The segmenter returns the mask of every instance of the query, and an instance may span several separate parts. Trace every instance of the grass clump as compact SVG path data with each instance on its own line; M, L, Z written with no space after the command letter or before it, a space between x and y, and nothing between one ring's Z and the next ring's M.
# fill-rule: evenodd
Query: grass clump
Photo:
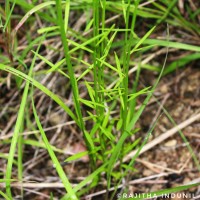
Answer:
M155 92L162 77L184 66L188 63L199 59L200 48L192 43L188 44L181 41L172 41L170 29L174 27L180 27L195 37L199 37L199 26L196 22L198 15L198 8L194 15L190 11L188 19L183 17L177 5L177 0L170 1L146 2L140 0L114 1L100 0L88 1L44 1L40 4L37 0L30 3L14 0L5 2L5 8L1 7L1 22L2 34L5 40L4 53L0 58L2 62L0 66L1 72L7 78L2 78L1 85L5 85L9 81L16 83L18 92L24 90L16 119L15 126L11 140L2 139L3 143L9 145L9 153L2 156L6 161L5 178L0 179L5 183L6 190L0 193L6 199L13 199L16 192L12 187L14 177L22 186L19 194L22 198L26 192L23 186L28 171L24 169L25 149L29 146L47 151L54 167L65 189L61 194L51 192L51 199L57 198L62 199L78 199L92 193L100 187L106 190L104 199L113 199L118 195L128 191L126 184L121 184L124 180L128 182L130 176L136 171L135 162L143 148L149 140L160 118L155 119L144 136L135 137L141 132L137 124ZM82 151L67 157L63 146L55 145L45 131L44 113L48 119L48 113L51 108L43 104L40 98L40 94L46 94L50 100L57 103L52 105L64 111L68 120L72 122L73 126L70 130L82 138L86 148ZM64 167L84 158L85 156L89 156L89 175L75 185L71 183L70 176ZM153 71L156 76L153 85L141 87L141 74L146 69ZM181 186L145 194L144 199L150 195L160 195L185 190L199 185L194 183L193 185ZM187 56L181 58L168 64L167 59L171 50L187 51ZM148 64L148 60L158 49L164 57L158 61L160 65ZM65 90L62 96L55 88L51 90L52 85L59 83L53 80L62 77L65 81L65 85L60 85ZM197 167L199 168L199 162L192 149L188 144L189 151L193 158ZM164 37L152 37L164 26ZM176 127L176 124L164 107L162 111ZM33 138L22 134L26 130L33 131ZM134 156L124 163L124 159L134 150ZM144 19L145 31L140 31L140 24ZM182 138L186 144L188 139L180 132ZM34 24L34 34L28 31ZM71 101L66 101L66 96L71 97ZM17 177L12 173L17 169ZM17 24L12 27L12 20ZM23 33L23 26L28 32ZM40 106L45 108L42 113ZM15 161L15 152L18 156ZM100 184L103 179L105 184ZM61 138L58 133L57 139ZM146 62L143 58L148 58Z

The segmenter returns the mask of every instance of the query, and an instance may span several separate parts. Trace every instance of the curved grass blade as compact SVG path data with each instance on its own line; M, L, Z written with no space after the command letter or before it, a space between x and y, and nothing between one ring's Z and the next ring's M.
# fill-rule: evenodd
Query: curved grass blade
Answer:
M38 127L42 136L42 138L45 144L49 154L55 167L58 174L63 183L64 186L69 195L70 199L71 200L78 200L78 199L65 173L60 164L60 163L57 158L49 142L43 129L38 116L36 110L34 103L33 97L32 99L32 106L35 119Z
M21 129L21 125L23 120L24 112L25 107L28 94L29 87L29 83L28 81L25 87L22 99L20 106L16 123L15 128L12 139L9 154L8 161L6 171L6 179L10 179L11 177L13 161L14 161L14 156L18 139L20 130ZM6 192L9 197L12 198L11 190L10 181L6 181Z
M47 1L49 2L45 2L38 5L34 7L25 14L25 15L20 21L17 25L14 30L14 33L15 35L18 30L32 14L40 10L45 7L49 6L50 5L55 5L55 2L53 1Z
M19 110L15 127L13 135L11 142L10 149L9 153L7 166L6 171L6 179L10 180L9 179L11 178L13 162L14 160L14 156L16 148L17 142L19 142L18 163L18 173L21 177L22 179L22 164L20 159L22 159L21 145L22 145L20 141L21 141L21 136L19 136L19 134L23 125L24 115L25 108L28 95L29 87L30 82L26 82L26 83L23 94L22 99ZM9 197L12 198L11 188L10 181L6 181L6 192ZM32 70L34 66L36 58L36 56L34 56L33 61L32 61L28 76L31 77L32 73ZM39 45L37 49L38 52L39 50L41 45Z
M3 198L4 196L4 199L9 200L11 199L5 194L1 191L0 190L0 194Z
M42 91L51 98L66 111L67 114L79 125L79 124L74 114L73 113L65 104L57 95L52 92L47 88L37 81L29 76L20 71L10 67L6 65L4 65L0 63L0 69L8 72L12 73L12 74L22 78L23 79L29 82L36 87Z

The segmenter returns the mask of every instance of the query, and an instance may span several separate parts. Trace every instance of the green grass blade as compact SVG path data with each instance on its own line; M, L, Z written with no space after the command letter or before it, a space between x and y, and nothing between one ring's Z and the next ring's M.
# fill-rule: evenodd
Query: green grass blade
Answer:
M171 4L169 4L167 9L165 11L164 9L164 14L157 22L157 24L159 24L165 20L169 14L171 10L175 7L175 5L177 2L177 0L174 0L169 3Z
M66 1L65 9L65 13L64 24L65 32L67 32L69 18L70 8L70 1Z
M146 39L143 43L143 44L154 45L166 47L185 50L191 51L195 51L200 52L200 47L198 46L192 45L176 42L162 40L156 39Z
M48 65L52 68L46 72L48 73L51 72L58 68L58 67L59 66L55 65L44 57L37 53L33 51L32 52L36 55ZM67 74L62 71L63 70L58 69L58 73L59 72L67 78L70 78ZM57 63L60 64L60 63L61 62Z
M5 24L3 28L3 32L5 32L6 28L8 27L9 30L10 28L10 27L11 21L10 23L11 19L11 16L15 6L16 0L13 2L11 9L8 7L10 7L9 3L10 5L10 1L8 0L6 2L6 20Z
M30 139L23 139L23 144L28 145L35 147L43 148L46 149L46 147L44 143L43 142ZM57 148L51 145L52 150L59 153L65 154L65 151Z
M22 148L23 143L22 140L22 136L19 135L20 131L22 130L24 118L24 114L26 103L26 102L28 95L30 81L27 81L25 87L19 111L17 119L16 124L11 142L10 150L9 154L7 167L6 174L6 178L9 179L11 178L12 168L14 157L15 149L18 141L18 177L21 182L23 169L22 164L22 153L23 155ZM28 76L31 77L33 68L36 60L36 56L34 56L34 57L31 64ZM12 198L11 190L9 182L7 182L6 185L6 191L8 195ZM39 51L41 44L41 42L37 49L37 53Z
M52 5L56 4L55 3L54 1L47 1L49 2L45 2L38 5L34 7L26 13L24 17L23 17L15 28L15 30L14 28L15 34L18 30L32 14L40 10L45 7Z
M45 133L43 129L38 116L36 110L34 103L34 101L32 98L32 106L34 115L36 122L41 134L43 140L45 144L49 154L55 167L58 174L63 183L64 186L69 195L69 199L72 200L78 200L78 199L65 173L60 164L60 163L57 158L53 150L50 145Z
M139 48L141 44L144 44L144 41L151 35L154 30L155 30L156 26L153 27L139 40L131 52L130 51L131 54Z
M6 171L6 179L10 179L11 177L12 172L12 168L14 157L15 152L17 143L18 141L19 134L21 129L21 126L23 122L24 110L25 110L26 102L28 96L29 86L29 82L27 82L25 87L20 106L16 123L12 139L10 147L9 155L8 160ZM12 198L10 182L8 180L6 183L6 192L9 197ZM30 71L32 70L31 68Z
M163 76L168 74L172 72L178 68L186 66L187 64L195 60L200 59L200 53L196 53L192 54L185 56L184 57L177 60L173 62L169 65L168 65L164 71Z
M80 122L81 128L83 132L84 130L84 124L82 120L82 115L80 107L80 104L78 100L79 98L79 94L78 90L77 81L75 77L74 71L70 60L69 50L68 43L66 39L66 33L64 27L64 22L62 17L62 13L61 0L57 0L56 2L56 6L58 18L58 23L60 27L60 31L62 42L64 49L65 57L66 65L67 63L70 78L70 82L72 86L72 88L74 99L76 110L79 122Z
M1 191L0 190L0 194L3 198L4 197L5 200L11 200L8 196Z
M58 24L60 27L60 33L62 42L64 49L65 60L68 68L68 72L70 77L70 81L72 88L73 95L73 99L75 106L76 114L78 118L78 123L79 121L80 128L83 133L87 148L90 153L92 149L91 148L90 143L87 139L86 135L84 122L83 120L81 108L79 99L79 92L77 82L72 64L70 58L69 50L68 41L66 38L66 34L64 26L64 22L62 14L62 11L61 0L57 0L56 3L56 7L58 20ZM93 161L93 157L90 157L92 167L94 168L95 164L96 166L94 159Z
M49 27L46 27L38 29L37 32L39 34L41 34L53 31L57 30L60 28L57 26L53 26Z
M88 155L88 151L82 151L84 152L80 152L73 155L67 158L64 162L69 162L73 161L78 160L84 156Z
M72 111L68 108L65 104L57 95L52 92L47 88L34 79L20 71L6 65L4 65L0 63L0 69L8 72L12 73L12 74L22 78L27 81L31 82L32 86L33 85L42 91L51 98L66 111L66 112L79 126L79 123L76 118Z

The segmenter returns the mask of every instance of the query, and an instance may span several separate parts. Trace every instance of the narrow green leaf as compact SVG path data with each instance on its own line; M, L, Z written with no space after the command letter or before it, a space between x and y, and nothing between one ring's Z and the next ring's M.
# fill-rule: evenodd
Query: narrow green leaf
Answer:
M1 191L0 190L0 194L3 198L4 196L4 199L9 200L11 199L5 194Z
M51 72L58 68L58 66L56 66L61 63L59 61L57 65L56 65L55 65L44 57L34 51L31 51L36 55L48 65L52 68L46 72L48 73ZM67 74L62 71L63 70L58 69L59 72L67 78L70 78Z
M49 2L45 2L35 6L30 10L28 11L24 17L23 17L15 28L14 31L17 32L18 30L32 14L40 10L45 7L52 5L55 5L55 2L53 1L47 1Z
M6 179L11 179L13 160L14 162L14 156L16 148L17 142L19 142L20 138L19 135L21 128L23 125L24 113L27 99L28 95L29 87L29 81L27 81L25 86L21 102L19 110L15 127L13 135L11 142L9 154L7 166L6 171ZM10 182L6 182L6 192L9 197L12 198ZM32 75L32 71L36 60L36 56L35 55L32 61L28 76L30 77ZM22 163L21 164L19 159L18 161L18 172L22 177ZM23 147L19 146L19 150L20 150L19 154L22 153L20 149ZM5 65L1 65L0 63L0 67L6 67ZM39 45L37 49L37 51L39 51L40 45ZM19 155L19 157L22 157L22 155ZM20 161L22 162L22 160ZM20 146L20 143L19 144Z
M163 76L171 72L172 72L178 68L186 66L187 64L195 60L200 59L200 53L194 53L196 54L192 54L185 56L184 57L177 60L173 62L169 65L168 65L164 71Z
M200 47L198 46L192 45L176 42L169 41L156 39L147 39L142 43L144 44L153 45L167 47L171 48L180 49L191 51L195 51L200 52Z
M130 54L131 54L136 50L137 50L140 45L145 43L143 42L151 35L154 30L155 30L156 26L153 27L139 40L133 49L134 50L131 50Z
M130 101L143 94L145 94L149 92L148 90L152 87L147 87L143 89L138 92L137 92L133 94L129 95L130 96L128 100L129 101Z
M65 104L57 95L53 93L48 89L37 81L29 76L20 71L10 67L2 64L0 62L0 69L1 69L8 72L12 73L12 74L20 77L29 82L42 91L55 101L58 105L60 105L73 120L79 125L79 123L76 118L72 111L68 108Z
M65 10L65 14L64 23L65 33L67 33L68 24L70 11L70 1L66 1Z
M37 32L38 34L42 34L53 31L57 30L60 28L57 26L53 26L49 27L46 27L38 29Z
M88 155L88 151L82 151L84 152L80 152L73 155L69 157L65 160L65 162L69 162L73 161L78 160L84 156Z
M43 140L45 144L49 154L55 167L58 174L63 183L64 186L66 190L69 194L70 198L70 200L78 200L78 199L65 173L60 164L60 163L57 158L49 142L43 129L38 116L36 110L34 103L33 97L32 99L32 106L34 115L36 122L41 134Z

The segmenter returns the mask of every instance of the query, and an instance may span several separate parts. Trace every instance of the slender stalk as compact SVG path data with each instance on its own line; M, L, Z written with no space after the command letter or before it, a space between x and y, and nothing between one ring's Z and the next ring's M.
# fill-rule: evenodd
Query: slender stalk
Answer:
M98 49L96 46L97 40L95 40L93 44L94 46L94 50L93 57L94 67L93 71L94 75L94 83L95 97L95 101L99 103L99 96L98 92L99 88L98 79L98 72L100 63L99 62L97 58L99 58L100 57ZM93 27L93 35L94 37L98 35L99 35L99 0L94 0L93 3L93 20L94 18ZM99 115L99 109L97 106L96 110L96 114Z
M135 25L136 21L137 13L138 6L140 2L140 0L136 0L135 3L135 8L132 19L131 28L131 30L134 34L135 29ZM136 101L137 98L133 99L131 102L130 100L129 107L130 108L129 111L130 111L129 114L130 114L129 117L131 117L127 119L129 123L130 120L133 116L135 111ZM132 94L135 93L136 93L137 89L138 81L139 83L140 69L141 69L139 65L137 71L135 78L134 84L133 85ZM129 57L130 59L130 56Z
M18 142L18 180L21 182L23 178L23 136L21 135L19 135ZM22 123L20 131L20 133L22 133L24 128L23 129L24 125L24 116L22 122ZM21 189L21 196L23 199L23 186Z
M89 141L87 140L85 127L82 114L81 109L79 98L79 92L77 82L72 64L70 58L68 43L66 36L65 28L62 13L61 0L56 0L56 6L58 19L58 23L60 28L60 32L62 43L63 45L65 58L68 69L68 71L70 79L71 87L72 85L73 98L75 106L76 114L78 118L78 124L80 128L83 133L85 142L89 152L92 152ZM95 167L95 160L93 155L89 154L90 156L91 165L94 170Z
M127 121L127 113L128 109L127 105L128 89L128 60L127 60L129 55L128 52L128 33L126 30L125 34L125 38L124 40L125 42L123 54L123 72L125 76L123 80L123 86L124 92L123 96L124 108L122 111L122 118L123 120L122 131L123 133L126 129ZM129 18L130 4L130 0L128 1L128 5L126 13L126 29L128 29L129 25Z

